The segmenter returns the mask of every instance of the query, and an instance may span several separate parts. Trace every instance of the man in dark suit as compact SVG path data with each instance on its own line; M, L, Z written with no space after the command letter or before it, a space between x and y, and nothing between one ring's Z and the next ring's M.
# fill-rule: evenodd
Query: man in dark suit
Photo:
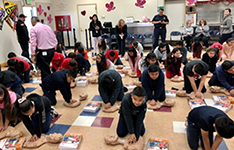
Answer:
M19 17L19 19L16 26L16 29L18 37L18 41L22 49L22 54L20 55L27 57L29 59L30 59L29 56L29 50L28 52L29 44L29 37L27 27L24 22L25 22L25 20L26 16L24 14L20 14Z

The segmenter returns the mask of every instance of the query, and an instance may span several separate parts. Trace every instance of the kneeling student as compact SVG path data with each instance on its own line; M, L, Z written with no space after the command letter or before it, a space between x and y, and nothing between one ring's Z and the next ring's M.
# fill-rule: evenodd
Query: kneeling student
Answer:
M195 108L189 112L187 119L188 123L187 130L187 138L189 146L192 150L197 150L199 146L199 138L200 140L202 149L211 150L216 150L219 146L223 139L224 138L231 139L234 135L234 122L222 111L213 107L207 106L203 106L201 107ZM216 136L214 142L213 139L213 132L216 132Z
M78 101L73 99L72 100L72 96L70 84L76 77L77 75L77 73L75 69L70 69L72 70L66 70L58 71L54 73L47 76L40 85L42 88L45 97L46 96L51 101L51 105L56 105L57 101L55 95L56 97L56 90L59 90L63 96L64 99L67 103L72 104Z
M103 71L99 76L98 81L98 88L100 95L102 99L105 104L105 109L108 109L115 104L116 100L121 101L123 101L122 100L124 96L124 89L122 81L122 78L118 72L114 70L105 70L107 71Z
M147 101L149 101L149 104L153 106L155 106L157 101L162 102L164 102L166 98L165 91L164 75L161 69L157 65L153 64L148 67L150 68L145 69L145 70L142 75L142 86L145 90L147 95Z
M132 144L139 140L139 136L143 136L145 132L145 129L143 121L145 117L146 109L146 102L145 98L146 94L144 89L141 87L137 87L135 88L134 88L133 92L126 94L123 99L119 112L120 115L119 118L117 129L117 135L120 137L124 137L128 134L130 134L129 138L128 139L128 143Z
M35 94L31 94L25 98L23 97L16 102L18 106L18 111L21 115L22 113L22 119L24 124L32 136L29 140L29 142L33 142L39 139L40 138L42 133L47 133L50 127L51 122L52 118L51 114L51 105L50 101L47 97L38 95L34 93Z

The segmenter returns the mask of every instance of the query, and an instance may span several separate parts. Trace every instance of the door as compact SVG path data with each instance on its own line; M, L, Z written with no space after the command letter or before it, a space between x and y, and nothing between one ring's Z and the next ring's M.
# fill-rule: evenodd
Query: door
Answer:
M84 4L86 5L77 5L78 17L78 23L79 25L78 32L80 39L77 41L81 41L85 46L86 48L86 40L85 29L87 29L88 30L90 22L91 22L90 17L94 15L92 14L97 14L97 9L96 4L86 4L88 5ZM90 46L89 40L88 38L88 46ZM93 35L91 34L90 34L91 36Z
M165 0L165 15L167 15L169 19L169 25L167 25L167 31L166 40L170 40L170 35L171 31L177 31L182 32L182 25L184 24L185 18L185 4L184 0ZM174 37L173 39L177 40L178 39Z

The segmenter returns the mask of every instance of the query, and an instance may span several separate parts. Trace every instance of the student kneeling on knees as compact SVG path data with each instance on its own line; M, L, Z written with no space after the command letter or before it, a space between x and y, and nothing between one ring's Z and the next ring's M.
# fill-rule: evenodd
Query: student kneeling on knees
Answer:
M234 62L232 61L225 60L219 67L217 67L213 75L209 81L208 84L211 86L220 86L225 88L230 92L231 96L234 96Z
M52 118L51 113L50 115L51 109L51 105L50 101L47 97L38 95L36 94L31 94L25 98L23 97L17 101L18 113L19 111L18 116L20 113L24 124L32 136L29 140L29 142L33 142L39 139L40 138L42 133L47 133L50 127L51 122Z
M159 66L153 64L148 67L150 68L145 69L145 70L142 75L142 86L145 90L147 94L147 101L151 101L148 103L153 106L155 106L157 101L162 102L164 102L166 98L165 94L165 90L164 75Z
M54 73L47 76L40 85L42 88L45 97L46 96L51 101L51 105L56 105L57 101L55 95L56 97L56 90L59 90L63 96L64 99L67 103L72 104L78 101L73 99L72 100L72 96L70 84L76 77L77 76L77 72L76 69L72 69L70 70L66 70L58 71Z
M103 71L99 76L98 81L99 86L98 88L100 95L102 99L105 104L105 109L109 109L112 105L113 106L116 101L117 100L121 102L124 96L124 89L122 81L122 78L118 72L114 70L105 70L107 71Z
M184 89L185 89L187 94L189 94L192 92L194 92L196 97L202 97L202 93L205 93L206 91L205 85L206 75L208 74L208 70L209 68L208 64L202 61L198 60L194 60L186 64L183 71L184 77Z
M189 146L192 150L197 150L199 146L199 141L200 139L202 149L209 150L216 150L219 146L223 139L224 138L231 139L234 135L234 122L222 111L216 108L209 106L204 106L196 108L195 108L189 112L187 119L188 123L187 128L187 138ZM216 132L216 136L214 142L213 139L213 132Z
M123 99L119 112L120 116L119 115L119 120L117 128L117 135L120 137L124 137L129 133L130 135L128 139L128 143L131 144L136 142L139 138L139 136L143 136L145 132L145 129L143 121L145 117L146 109L146 102L145 98L146 94L144 89L141 87L138 87L134 88L133 92L126 94Z

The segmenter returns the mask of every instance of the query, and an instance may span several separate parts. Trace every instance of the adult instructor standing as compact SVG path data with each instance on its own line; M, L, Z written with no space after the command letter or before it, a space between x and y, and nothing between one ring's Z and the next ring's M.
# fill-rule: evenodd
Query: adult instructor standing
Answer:
M37 65L41 71L41 76L42 80L51 73L50 68L50 63L54 55L55 48L58 42L52 29L47 25L40 23L38 17L33 17L32 16L31 21L33 27L31 30L30 37L31 35L31 48L32 62L34 63L36 62L37 64Z
M22 50L22 54L21 55L28 58L29 59L30 59L29 56L29 50L28 52L29 46L29 38L28 31L27 27L24 22L25 22L25 20L26 16L24 14L20 14L19 17L19 19L16 25L16 30L18 38L18 41L20 45Z
M159 35L161 36L161 40L164 44L165 43L166 35L166 25L169 24L169 21L167 16L162 13L164 13L164 9L160 8L162 9L159 9L159 13L156 15L154 17L152 21L152 22L154 25L154 43L153 48L155 49L158 45Z

